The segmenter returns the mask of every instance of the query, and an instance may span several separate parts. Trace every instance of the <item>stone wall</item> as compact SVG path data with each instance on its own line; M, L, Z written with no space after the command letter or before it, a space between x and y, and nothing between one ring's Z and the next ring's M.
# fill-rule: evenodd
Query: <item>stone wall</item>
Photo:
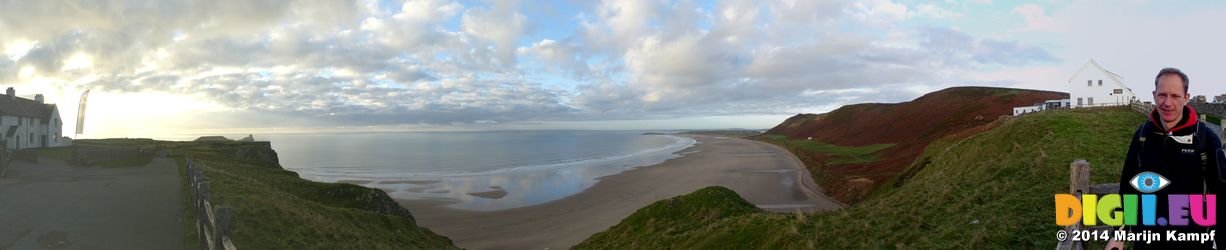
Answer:
M1226 103L1201 103L1189 102L1189 106L1191 106L1200 114L1207 114L1215 116L1219 118L1226 118Z

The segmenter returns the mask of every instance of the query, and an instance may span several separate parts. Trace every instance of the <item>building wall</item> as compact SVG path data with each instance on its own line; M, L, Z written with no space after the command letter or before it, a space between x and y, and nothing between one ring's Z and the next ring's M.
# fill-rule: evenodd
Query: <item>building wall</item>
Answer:
M0 136L6 135L7 130L10 126L17 125L18 127L13 138L7 138L6 146L10 149L21 149L45 147L42 143L41 139L43 135L48 135L48 133L53 133L49 127L52 124L41 124L41 118L9 116L0 116ZM52 144L53 140L48 136L48 145Z
M39 134L35 128L38 126L39 119L27 117L7 116L3 116L0 120L0 133L6 133L9 126L17 125L18 127L13 137L8 139L7 144L8 148L13 149L22 149L36 147L37 141L31 141L31 134L37 140L37 134Z
M1043 110L1043 106L1028 106L1024 107L1017 107L1013 108L1014 112L1013 115L1015 116L1019 116L1025 114L1031 113L1038 112Z
M1135 96L1131 95L1126 88L1117 84L1103 72L1096 67L1089 65L1077 75L1068 83L1070 88L1070 102L1073 107L1109 106L1128 105ZM1118 89L1119 94L1115 94Z
M62 141L63 133L62 126L63 128L63 120L61 119L57 109L52 111L50 119L44 132L48 139L46 147L60 147L64 146Z

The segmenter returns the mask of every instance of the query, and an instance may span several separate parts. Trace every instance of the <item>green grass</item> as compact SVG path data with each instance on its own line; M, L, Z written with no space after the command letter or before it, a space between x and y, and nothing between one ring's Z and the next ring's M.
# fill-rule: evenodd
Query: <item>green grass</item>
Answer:
M73 147L57 147L55 148L39 148L34 150L38 153L40 158L49 158L54 159L61 160L66 162L71 160Z
M1054 224L1052 194L1068 192L1068 164L1075 159L1087 159L1091 163L1093 183L1117 182L1120 169L1131 136L1144 117L1126 109L1049 111L1005 121L997 128L960 140L943 139L930 144L911 167L915 175L879 189L877 193L853 207L833 212L786 214L759 212L736 213L737 204L706 204L701 207L683 207L672 214L701 213L718 213L704 210L721 210L726 216L675 218L659 212L659 207L669 201L662 201L640 210L607 231L593 236L581 244L581 248L782 249L815 248L841 249L890 248L944 249L951 248L990 249L1017 249L1052 248L1056 243L1052 235L1060 228ZM686 231L668 231L667 228L698 228Z
M651 249L663 246L682 249L699 249L722 248L738 245L741 238L756 236L738 234L734 237L705 237L705 232L715 232L727 229L715 227L719 224L693 223L700 221L720 221L731 218L740 218L762 212L757 207L741 198L733 191L723 187L716 186L704 188L689 194L656 202L623 219L622 224L630 224L640 226L629 230L612 230L596 234L582 244L575 246L574 249ZM768 233L772 226L765 223L758 223L742 229L757 234ZM636 240L630 241L617 240L629 237ZM670 244L683 242L686 244Z
M819 153L827 156L824 161L825 165L854 164L874 162L880 159L874 153L880 150L894 146L894 143L884 144L877 144L862 146L840 146L822 142L818 140L794 139L789 139L785 136L781 135L770 135L765 138L770 142L783 146L790 149L797 149L812 153Z
M411 216L385 213L386 206L398 206L382 191L350 184L317 183L300 179L296 173L278 168L270 167L268 163L239 159L225 153L228 149L240 144L207 144L211 146L185 149L186 153L195 156L198 163L202 163L206 178L210 181L214 202L234 208L235 218L233 230L235 244L241 248L260 249L443 249L455 248L449 239L417 226Z
M1221 126L1221 120L1222 118L1214 116L1215 115L1206 115L1207 119L1206 123L1207 122L1215 124Z
M196 226L196 216L191 197L191 192L188 185L188 181L185 166L185 161L183 157L179 157L175 159L175 161L178 168L178 176L183 184L180 189L182 197L180 206L184 213L182 219L185 235L183 239L183 249L193 249L200 248L198 239L199 235Z

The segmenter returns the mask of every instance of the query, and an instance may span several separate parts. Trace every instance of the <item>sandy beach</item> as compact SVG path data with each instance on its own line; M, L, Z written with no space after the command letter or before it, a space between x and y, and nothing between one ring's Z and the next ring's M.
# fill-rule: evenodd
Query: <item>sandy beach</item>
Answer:
M487 212L472 211L447 208L438 203L402 200L401 205L409 209L419 224L454 240L456 246L472 249L564 249L577 244L591 235L605 230L640 208L660 200L689 193L704 187L717 185L730 188L749 201L766 210L780 212L828 210L841 208L842 204L824 195L804 169L803 164L786 150L770 144L749 140L711 136L685 135L698 141L696 145L681 152L685 156L672 159L657 165L642 167L601 178L599 182L581 193L558 200L534 206ZM491 193L482 197L499 197L498 193Z

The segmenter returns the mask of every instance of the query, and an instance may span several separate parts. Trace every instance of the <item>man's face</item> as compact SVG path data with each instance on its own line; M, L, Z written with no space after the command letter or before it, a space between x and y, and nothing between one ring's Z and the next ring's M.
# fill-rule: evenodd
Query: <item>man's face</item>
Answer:
M1167 74L1160 77L1154 93L1154 99L1157 104L1156 107L1163 121L1169 123L1177 122L1181 119L1183 109L1188 100L1188 95L1184 89L1182 80L1178 75L1172 74Z

